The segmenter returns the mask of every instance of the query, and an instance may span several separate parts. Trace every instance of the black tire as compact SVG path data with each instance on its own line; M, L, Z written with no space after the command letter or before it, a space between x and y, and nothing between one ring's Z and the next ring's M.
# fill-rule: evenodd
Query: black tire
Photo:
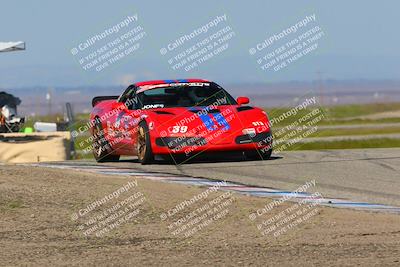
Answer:
M272 148L265 150L262 149L253 151L249 151L245 152L246 158L252 160L266 160L270 159L272 152Z
M137 134L137 154L138 160L142 165L152 163L154 160L154 156L152 150L149 130L146 122L144 121L143 121L139 123Z
M259 151L261 156L263 160L266 160L270 159L272 152L272 148L269 149L264 151Z
M111 147L106 139L105 139L103 130L102 126L100 122L97 122L93 129L93 155L95 159L98 163L119 161L120 156L118 155L113 155L109 152L111 151Z

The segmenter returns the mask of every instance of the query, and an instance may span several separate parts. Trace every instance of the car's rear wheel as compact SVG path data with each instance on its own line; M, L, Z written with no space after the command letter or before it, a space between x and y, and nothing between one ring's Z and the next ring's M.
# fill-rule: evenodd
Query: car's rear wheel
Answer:
M110 152L111 148L108 142L105 138L104 136L104 132L100 122L99 122L94 126L93 133L93 154L96 161L100 163L103 162L109 162L118 161L120 157L119 155L112 155Z
M148 164L154 161L154 157L151 146L150 135L148 127L146 122L142 121L139 125L138 129L137 144L137 151L138 161L142 164Z

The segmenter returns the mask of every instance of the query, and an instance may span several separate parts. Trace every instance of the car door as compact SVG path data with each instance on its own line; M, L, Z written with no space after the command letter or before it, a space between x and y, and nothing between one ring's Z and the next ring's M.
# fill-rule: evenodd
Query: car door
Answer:
M132 86L125 92L125 96L120 99L120 106L118 106L118 111L116 112L116 116L114 125L117 133L119 145L120 152L127 155L136 155L136 142L137 136L136 132L140 121L141 111L140 106L137 102L136 93L136 87Z

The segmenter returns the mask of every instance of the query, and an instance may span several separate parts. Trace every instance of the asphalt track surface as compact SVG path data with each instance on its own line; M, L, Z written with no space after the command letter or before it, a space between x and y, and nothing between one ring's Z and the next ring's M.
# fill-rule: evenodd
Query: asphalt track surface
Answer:
M325 197L342 198L354 201L400 206L400 148L390 148L386 149L365 149L283 152L269 160L247 161L234 159L224 160L195 161L177 165L172 162L161 162L160 164L144 165L139 164L134 158L110 163L102 163L101 166L111 166L123 169L127 168L144 171L179 174L214 179L219 179L242 183L248 185L260 186L286 190L293 190L311 180L316 179L316 186L312 191L318 191ZM93 165L94 161L69 161L70 164Z

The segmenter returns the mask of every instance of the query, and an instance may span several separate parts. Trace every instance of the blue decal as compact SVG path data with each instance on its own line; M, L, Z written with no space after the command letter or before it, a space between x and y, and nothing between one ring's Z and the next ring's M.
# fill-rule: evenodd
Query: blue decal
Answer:
M224 116L219 112L215 114L213 114L213 115L217 122L219 126L224 126L223 130L228 130L230 129L230 125L229 124L226 120Z
M187 83L189 81L185 79L178 79L178 82L185 83Z
M207 115L209 114L203 114L203 112L201 112L205 109L197 109L193 108L191 109L189 108L190 111L195 111L198 116L199 116L203 123L209 131L211 131L215 130L214 125L214 123L210 116Z
M207 128L207 129L211 131L215 130L213 126L214 126L214 122L213 121L207 114L204 114L200 112L198 113L197 113L200 118L203 122L203 123Z
M164 80L165 83L176 83L176 81L174 80Z

